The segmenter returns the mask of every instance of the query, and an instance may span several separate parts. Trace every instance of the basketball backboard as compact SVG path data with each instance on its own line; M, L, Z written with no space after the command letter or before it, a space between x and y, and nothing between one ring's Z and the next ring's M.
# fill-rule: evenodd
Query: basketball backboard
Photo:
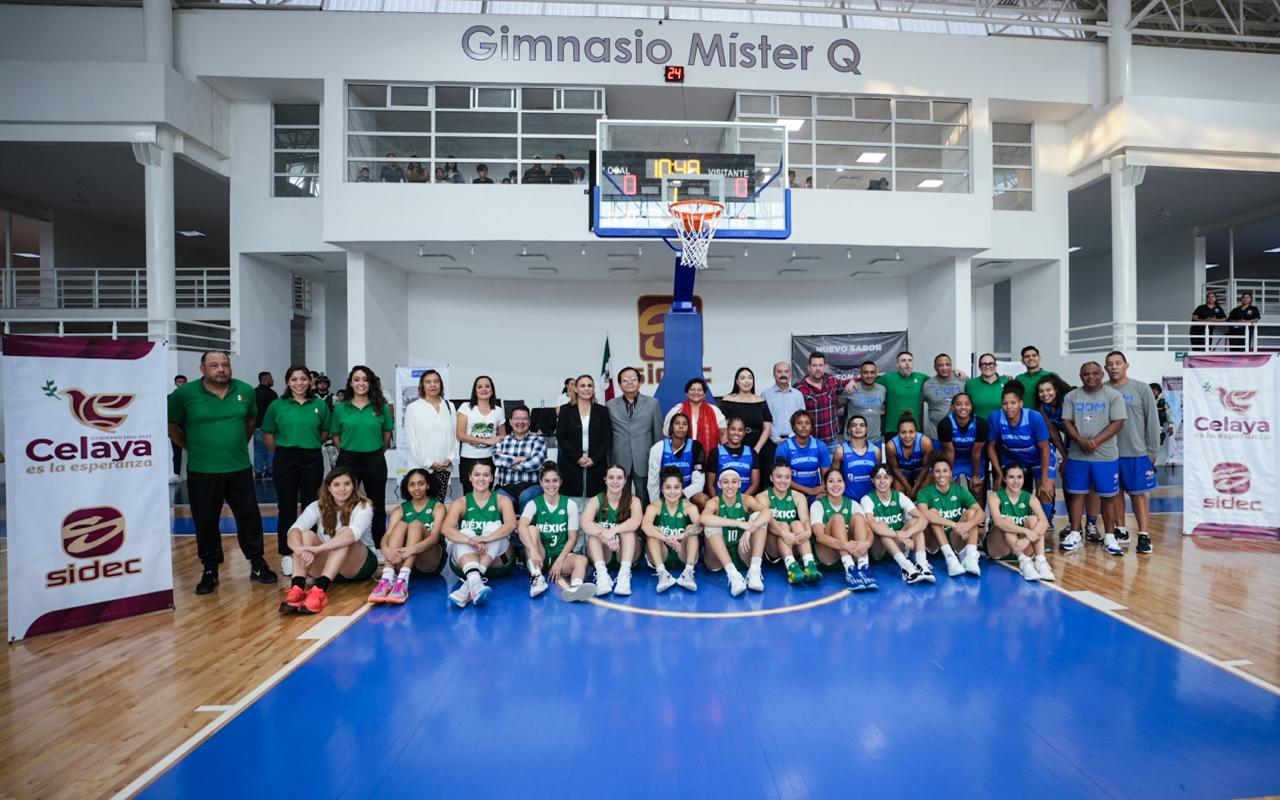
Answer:
M593 233L601 237L644 237L669 239L674 236L669 205L676 200L703 199L722 203L725 208L715 237L719 239L785 239L791 235L790 192L787 183L787 131L785 126L767 123L601 120L597 124L597 147L591 193Z

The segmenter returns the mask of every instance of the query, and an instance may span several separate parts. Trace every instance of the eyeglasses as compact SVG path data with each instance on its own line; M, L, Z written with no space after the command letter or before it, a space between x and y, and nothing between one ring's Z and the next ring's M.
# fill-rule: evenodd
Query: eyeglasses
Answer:
M981 367L994 367L996 366L995 362L980 362L979 365Z

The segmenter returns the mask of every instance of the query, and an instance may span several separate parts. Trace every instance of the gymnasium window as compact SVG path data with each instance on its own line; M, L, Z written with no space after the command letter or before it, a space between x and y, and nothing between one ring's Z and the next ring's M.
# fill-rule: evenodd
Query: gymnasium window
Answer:
M1033 167L1032 124L994 122L993 127L993 209L998 210L1033 210Z
M318 105L276 104L273 108L273 195L277 197L312 197L319 195L320 122Z
M477 176L477 168L484 164L494 185L514 174L513 183L525 182L526 171L534 170L531 182L552 183L550 172L562 154L564 170L571 173L574 167L587 168L589 153L594 148L596 121L604 115L604 90L598 88L383 84L352 83L347 85L346 182L432 182L471 183ZM540 180L539 171L548 175Z
M966 193L971 191L971 150L969 136L969 108L968 101L920 98L767 94L738 93L736 118L740 121L773 122L779 119L792 120L788 140L788 169L795 172L793 188L813 187L846 190L882 190Z

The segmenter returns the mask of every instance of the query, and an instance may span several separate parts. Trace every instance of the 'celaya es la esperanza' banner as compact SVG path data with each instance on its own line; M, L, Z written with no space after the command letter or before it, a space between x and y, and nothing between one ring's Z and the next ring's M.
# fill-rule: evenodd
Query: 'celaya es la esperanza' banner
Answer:
M9 641L173 606L165 397L167 360L165 347L159 343L51 337L3 336L3 366L7 503Z

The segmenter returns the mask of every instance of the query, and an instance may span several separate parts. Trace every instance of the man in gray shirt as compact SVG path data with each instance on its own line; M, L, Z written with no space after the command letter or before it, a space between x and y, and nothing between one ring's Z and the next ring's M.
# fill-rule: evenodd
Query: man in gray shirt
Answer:
M952 397L964 391L964 382L954 374L952 360L948 354L938 354L934 360L935 375L926 380L922 389L922 398L927 407L925 433L932 438L936 438L938 424L950 411Z
M775 384L764 389L761 393L768 405L773 419L770 438L774 446L793 435L790 425L791 415L796 411L805 409L804 395L791 384L792 375L790 362L780 361L773 366ZM762 475L767 474L767 469L762 469Z
M1151 554L1152 545L1149 533L1149 496L1158 486L1155 471L1155 462L1160 448L1158 412L1153 394L1147 382L1128 380L1128 360L1122 352L1113 351L1106 356L1105 368L1110 378L1109 385L1123 396L1127 405L1128 420L1118 438L1119 456L1120 487L1129 496L1139 530L1136 552L1140 554ZM1120 542L1128 542L1128 531L1122 526L1117 529L1117 537Z
M1070 455L1065 467L1065 490L1067 494L1069 531L1062 541L1059 549L1065 552L1076 550L1084 544L1081 536L1086 497L1092 489L1102 500L1102 512L1106 549L1113 555L1123 555L1123 551L1113 534L1124 510L1119 497L1119 451L1116 437L1125 427L1128 414L1124 397L1113 388L1103 384L1103 367L1092 360L1081 366L1080 375L1082 386L1067 393L1062 404L1063 427L1070 440Z
M867 441L877 445L881 444L883 414L885 409L886 387L876 382L878 371L876 364L872 361L865 361L859 367L858 381L850 381L845 390L845 420L855 415L861 415L867 420Z

